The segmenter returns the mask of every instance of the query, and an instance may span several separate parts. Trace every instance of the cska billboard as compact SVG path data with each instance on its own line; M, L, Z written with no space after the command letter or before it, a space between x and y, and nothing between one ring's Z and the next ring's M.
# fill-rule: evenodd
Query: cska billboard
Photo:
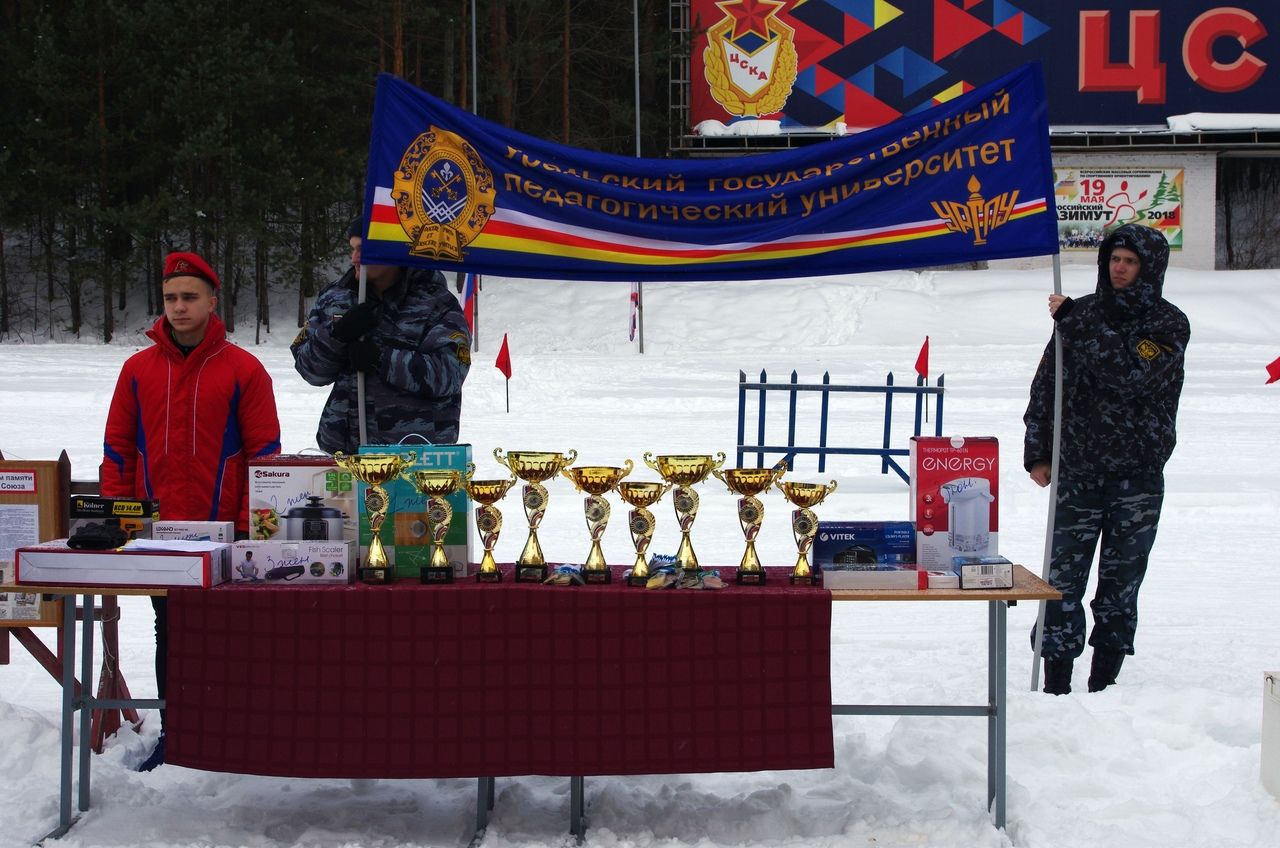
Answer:
M1033 60L1044 63L1051 126L1164 125L1168 116L1196 112L1280 112L1280 4L1274 0L1239 0L1230 4L1208 0L1094 0L1066 4L1058 0L691 0L691 125L710 119L725 123L754 118L780 119L783 131L805 128L833 129L842 121L851 131L881 125L950 100Z

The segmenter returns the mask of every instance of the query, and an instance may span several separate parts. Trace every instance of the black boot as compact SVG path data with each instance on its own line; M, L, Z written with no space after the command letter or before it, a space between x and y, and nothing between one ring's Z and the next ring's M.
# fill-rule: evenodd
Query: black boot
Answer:
M1090 674L1088 680L1088 692L1098 692L1115 683L1126 653L1113 649L1095 648L1093 652Z
M1044 660L1044 684L1043 691L1048 694L1059 695L1069 694L1071 690L1071 680L1073 669L1073 658L1063 658L1055 660L1048 659Z

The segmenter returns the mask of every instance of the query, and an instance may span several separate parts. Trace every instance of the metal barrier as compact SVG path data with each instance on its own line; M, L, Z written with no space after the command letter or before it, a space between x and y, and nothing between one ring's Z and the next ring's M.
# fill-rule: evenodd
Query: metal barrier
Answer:
M797 371L792 371L789 382L769 382L763 369L758 382L748 382L744 372L739 372L737 447L737 464L742 467L744 454L756 453L756 467L764 467L766 454L783 454L789 468L793 468L796 455L818 455L818 472L825 472L827 455L863 455L881 457L881 474L887 474L891 468L907 483L911 477L894 458L909 456L909 448L892 448L893 401L895 395L914 395L913 435L920 436L925 411L926 397L934 397L934 435L942 436L943 404L945 376L939 376L936 386L926 386L918 375L915 386L896 386L892 372L887 374L885 385L832 385L828 373L823 373L822 382L817 384L799 383ZM884 398L884 423L880 447L833 447L828 444L830 399L832 393L882 394ZM796 444L798 400L800 393L818 393L821 397L817 446ZM788 394L787 441L785 445L766 442L767 398L769 392L784 392ZM746 443L746 416L748 391L758 393L756 443Z

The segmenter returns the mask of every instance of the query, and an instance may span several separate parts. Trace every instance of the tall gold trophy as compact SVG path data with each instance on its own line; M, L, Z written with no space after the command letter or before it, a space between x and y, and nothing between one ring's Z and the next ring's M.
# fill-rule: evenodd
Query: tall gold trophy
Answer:
M516 480L514 476L507 479L475 480L470 478L464 484L469 497L479 505L474 509L476 525L484 547L484 551L479 568L475 576L477 582L502 582L502 574L493 556L492 551L498 539L502 525L502 514L493 504L504 497Z
M761 566L755 547L755 541L761 527L764 513L764 504L755 496L767 491L786 471L785 463L779 463L772 468L734 468L722 472L718 470L713 471L716 477L726 484L729 490L741 496L738 503L738 515L746 543L746 547L736 573L736 582L741 585L763 585L766 581L766 573Z
M615 488L623 478L633 470L633 460L627 459L624 467L598 466L584 466L562 469L561 474L573 482L578 491L586 492L588 496L584 500L585 519L591 540L591 546L581 574L585 584L602 584L611 582L611 571L603 554L600 540L606 529L611 513L611 508L604 495Z
M576 461L577 451L572 449L568 453L511 451L504 454L501 448L495 448L494 455L496 460L525 482L522 490L524 506L529 526L529 535L515 568L515 581L520 582L542 582L547 576L548 568L537 537L537 529L545 513L548 497L547 489L541 483L559 474L561 470Z
M671 486L667 483L640 481L625 481L618 484L618 491L623 500L633 507L629 514L629 526L636 554L636 559L631 572L626 578L629 586L646 586L650 576L645 554L651 542L656 523L653 513L646 508L657 503Z
M712 471L721 467L726 459L724 451L717 454L718 459L708 455L661 455L656 457L650 451L644 454L644 462L667 482L674 486L673 503L682 538L675 559L682 570L699 571L699 564L690 539L690 530L695 520L700 500L698 494L690 487L704 480Z
M817 585L822 577L812 571L808 558L808 553L817 534L817 518L810 508L818 505L837 488L837 481L832 480L829 485L795 482L785 482L780 484L780 488L787 500L798 508L793 511L792 518L793 533L798 549L798 558L789 579L792 585Z
M393 479L416 460L416 454L412 452L401 454L344 454L340 451L333 454L336 463L366 485L364 497L364 506L369 515L371 538L368 552L359 570L361 581L372 584L384 584L390 582L392 578L389 561L380 537L380 532L388 511L389 497L383 484Z
M417 491L428 498L426 514L433 546L431 558L428 565L420 567L420 582L427 584L453 583L454 570L444 550L444 541L452 524L453 510L447 498L464 486L474 472L474 464L468 463L465 472L454 469L419 469L401 477L412 484Z

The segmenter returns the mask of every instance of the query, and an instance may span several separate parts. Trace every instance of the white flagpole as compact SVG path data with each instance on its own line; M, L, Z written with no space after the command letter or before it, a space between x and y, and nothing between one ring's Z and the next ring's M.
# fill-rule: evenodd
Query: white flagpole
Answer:
M641 155L641 114L640 91L640 61L638 0L633 0L633 24L634 44L633 48L635 73L634 80L635 120L635 154L638 159ZM637 285L637 297L636 306L638 350L640 354L644 354L644 323L643 300L643 282L639 281Z
M357 370L357 377L358 434L361 445L367 444L367 427L365 411L365 372ZM362 260L358 276L358 288L357 303L363 303L366 296L366 268Z
M1049 489L1049 501L1042 575L1042 579L1048 582L1052 553L1059 471L1062 407L1062 342L1055 325L1054 337L1055 367L1054 420L1052 441L1051 478ZM1044 621L1047 601L1039 601L1033 651L1033 663L1030 688L1034 693L1039 687L1040 663L1043 639ZM1054 294L1062 294L1060 255L1056 253L1052 256L1054 276Z

